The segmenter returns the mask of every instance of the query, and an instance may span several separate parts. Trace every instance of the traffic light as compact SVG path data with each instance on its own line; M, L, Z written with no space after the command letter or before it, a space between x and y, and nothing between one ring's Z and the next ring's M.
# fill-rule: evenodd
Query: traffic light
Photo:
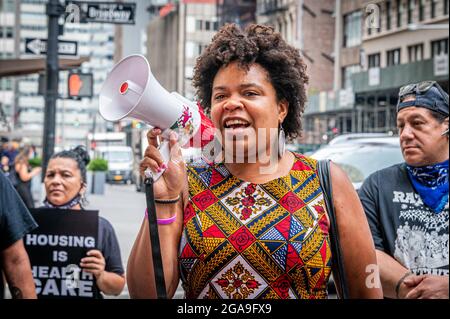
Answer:
M84 73L70 72L68 78L68 96L72 98L92 97L93 93L93 73Z

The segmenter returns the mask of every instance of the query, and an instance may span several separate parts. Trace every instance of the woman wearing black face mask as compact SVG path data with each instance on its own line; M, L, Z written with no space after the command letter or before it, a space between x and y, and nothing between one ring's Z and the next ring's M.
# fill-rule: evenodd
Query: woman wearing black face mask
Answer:
M83 147L79 146L74 149L67 151L63 151L53 155L48 164L44 181L46 193L46 198L44 202L45 207L52 208L79 210L84 210L85 198L85 192L87 188L86 177L86 167L89 162L89 156ZM98 244L98 249L94 249L87 252L87 256L81 260L80 266L86 272L91 273L95 276L97 287L104 293L110 295L119 295L123 289L125 282L124 270L122 265L119 245L112 225L103 217L99 217Z

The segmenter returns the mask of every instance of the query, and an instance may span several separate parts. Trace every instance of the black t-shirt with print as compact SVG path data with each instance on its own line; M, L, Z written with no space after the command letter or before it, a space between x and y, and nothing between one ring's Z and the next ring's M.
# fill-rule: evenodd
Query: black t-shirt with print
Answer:
M405 164L401 163L387 168L374 173L367 178L358 192L366 214L372 234L376 249L381 250L393 257L404 266L417 274L449 275L449 206L448 201L442 213L437 214L424 204L419 195L414 189L409 179Z
M8 179L0 171L0 251L2 251L9 247L16 242L21 239L28 233L38 226L32 216L29 212L22 200ZM3 278L0 278L0 299L4 299L4 287ZM1 266L3 261L0 261L0 276L2 272Z

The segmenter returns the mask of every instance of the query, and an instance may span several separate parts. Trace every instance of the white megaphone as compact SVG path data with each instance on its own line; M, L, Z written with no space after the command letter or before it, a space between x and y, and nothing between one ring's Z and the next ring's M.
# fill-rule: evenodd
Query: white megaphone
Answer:
M160 85L151 72L149 63L143 55L129 55L116 64L107 77L101 89L99 97L99 112L106 121L117 121L127 118L137 119L153 127L161 128L163 137L168 138L170 130L176 131L180 145L186 144L197 134L201 136L204 127L212 127L212 123L199 109L196 103L188 100L175 92L170 93ZM159 149L166 166L170 158L169 142L166 140L160 144ZM159 173L152 173L155 181L162 175L163 171Z

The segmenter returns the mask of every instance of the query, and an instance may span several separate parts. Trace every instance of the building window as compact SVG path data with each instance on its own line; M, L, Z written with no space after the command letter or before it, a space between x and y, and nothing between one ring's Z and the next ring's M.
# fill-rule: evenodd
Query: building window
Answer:
M187 58L195 58L199 56L205 49L207 46L208 45L196 42L191 41L187 41L186 43L185 50L185 54Z
M443 54L448 54L448 43L449 39L447 38L445 39L443 39L431 42L431 55L433 59L436 56Z
M199 31L203 29L203 21L201 20L196 20L196 24L194 25L196 25L195 29Z
M396 49L387 51L387 66L390 66L400 64L401 60L400 57L401 49L400 48Z
M355 12L348 14L344 16L344 32L343 47L350 47L358 45L361 43L361 15L362 17L361 11L355 11Z
M12 82L10 78L4 78L0 79L0 91L5 90L9 91L12 90Z
M218 22L216 21L214 21L197 19L195 21L195 30L198 31L216 31L218 27Z
M444 15L448 15L449 13L449 0L443 0L444 14Z
M397 23L397 27L400 28L402 24L402 15L403 11L402 2L401 0L397 0L396 3L396 7Z
M190 33L195 32L197 25L196 25L197 23L195 17L191 16L187 16L186 19L186 32Z
M189 80L192 79L193 75L193 68L194 70L193 66L186 66L185 69L185 78Z
M389 30L391 29L391 1L386 1L386 29Z
M431 0L431 18L435 18L436 16L436 10L437 4L437 0Z
M7 12L15 12L15 5L14 0L3 0L3 6L0 11ZM1 0L0 2L2 2Z
M409 63L423 60L423 44L416 44L418 45L413 45L408 47L408 53Z
M13 38L13 27L1 27L0 25L0 38Z
M408 24L414 23L413 22L413 18L415 6L415 0L408 0L407 16Z
M419 21L423 21L425 18L425 0L418 0L419 4Z
M378 16L378 26L379 26L377 31L378 31L379 34L382 30L382 22L381 7L380 9L380 14Z
M368 55L368 67L371 68L380 67L380 53L378 53L374 54Z
M357 65L352 65L342 68L342 89L347 89L352 87L351 76L355 73L359 73L360 71L360 66L359 64Z
M14 56L15 55L11 52L6 52L5 55L6 58L13 58Z
M189 41L187 41L185 45L185 55L187 58L191 58L195 57L195 42Z

